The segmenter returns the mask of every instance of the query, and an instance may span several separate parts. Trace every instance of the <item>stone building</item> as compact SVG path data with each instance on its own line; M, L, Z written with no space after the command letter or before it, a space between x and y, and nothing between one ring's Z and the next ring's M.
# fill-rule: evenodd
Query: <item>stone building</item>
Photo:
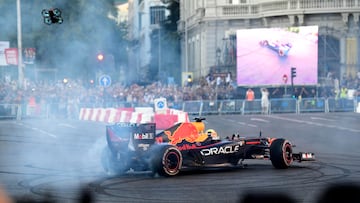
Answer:
M182 65L182 72L188 72L192 74L195 80L207 75L210 71L217 72L230 72L236 75L236 38L236 31L240 29L269 28L282 27L311 26L318 25L318 76L321 83L321 78L325 78L329 72L335 72L339 77L343 76L354 77L359 70L359 26L360 0L180 0L180 20L178 24L178 30L181 35Z

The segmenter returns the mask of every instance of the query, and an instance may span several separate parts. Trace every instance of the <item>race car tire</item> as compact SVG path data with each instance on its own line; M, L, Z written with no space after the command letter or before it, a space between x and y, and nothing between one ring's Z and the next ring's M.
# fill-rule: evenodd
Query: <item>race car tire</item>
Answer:
M278 52L279 56L284 56L285 55L284 51L280 49Z
M264 40L260 42L261 46L267 46L268 45L268 41L266 40Z
M270 159L272 163L273 166L278 169L284 169L288 168L291 164L293 160L292 155L292 147L291 143L287 140L280 138L278 139L276 139L271 143L270 148Z
M150 167L151 171L155 174L157 173L161 176L173 176L177 175L180 171L182 164L183 158L181 153L175 146L166 144L158 144L160 145L155 145L153 149L150 151L152 151L152 155L150 159Z
M237 166L239 164L240 158L236 156L234 156L229 159L229 163L233 166Z
M125 160L116 160L112 153L108 147L105 147L102 152L101 157L101 162L104 169L107 175L113 176L114 175L121 175L125 173L128 169L126 166Z

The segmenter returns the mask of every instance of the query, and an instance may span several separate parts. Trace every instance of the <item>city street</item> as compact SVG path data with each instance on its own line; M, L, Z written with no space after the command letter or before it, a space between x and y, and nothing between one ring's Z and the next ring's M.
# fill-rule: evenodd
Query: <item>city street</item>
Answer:
M108 177L104 174L100 162L100 153L105 144L105 123L99 123L74 120L0 120L0 183L9 195L17 199L26 196L42 200L50 195L60 202L76 202L83 189L90 191L97 202L237 202L247 194L255 192L288 195L298 202L314 202L325 188L333 183L350 182L359 182L360 148L358 147L360 130L359 124L360 114L352 113L331 113L327 114L309 114L251 115L244 116L238 115L208 116L205 127L215 129L223 138L237 132L243 136L258 136L261 130L262 136L279 137L288 138L295 146L294 151L310 151L315 153L317 162L294 163L292 167L286 170L277 170L273 168L270 161L262 160L246 160L247 167L235 169L185 172L173 178L152 177L147 173L137 173L131 172L121 177Z

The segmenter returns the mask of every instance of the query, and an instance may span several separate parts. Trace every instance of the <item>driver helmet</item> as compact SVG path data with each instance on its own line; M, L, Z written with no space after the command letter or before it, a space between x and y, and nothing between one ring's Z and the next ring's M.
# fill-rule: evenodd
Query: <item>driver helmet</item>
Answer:
M212 129L208 129L206 132L208 136L209 137L210 137L214 140L220 140L220 137L218 136L216 131Z

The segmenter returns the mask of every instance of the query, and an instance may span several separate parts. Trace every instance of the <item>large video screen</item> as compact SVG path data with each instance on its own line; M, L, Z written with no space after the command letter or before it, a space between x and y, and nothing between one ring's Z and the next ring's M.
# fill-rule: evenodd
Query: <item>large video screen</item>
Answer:
M296 67L296 76L294 79L294 85L314 85L318 83L318 26L302 26L300 27L275 28L249 29L237 30L237 82L238 86L272 86L285 84L284 76L288 78L287 84L290 84L291 78L291 67Z

